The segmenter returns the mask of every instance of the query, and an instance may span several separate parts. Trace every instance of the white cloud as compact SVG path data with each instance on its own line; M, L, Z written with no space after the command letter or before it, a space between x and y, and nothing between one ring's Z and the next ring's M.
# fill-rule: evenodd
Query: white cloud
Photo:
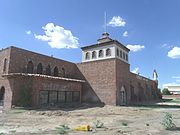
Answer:
M172 76L173 79L180 79L180 76Z
M135 52L140 51L145 48L145 46L139 45L132 45L128 44L126 47L132 51Z
M31 31L29 30L25 32L27 33L25 34L30 35L31 33Z
M117 27L121 27L125 26L126 23L124 19L119 16L114 16L110 21L108 24L108 26Z
M137 74L139 73L139 67L136 67L135 69L130 72Z
M173 47L173 45L169 45L166 43L165 43L160 47L163 48L168 48L168 49Z
M126 30L123 34L124 37L128 37L128 32Z
M168 57L175 59L176 58L180 58L180 47L175 47L168 52Z
M35 38L43 41L47 41L49 45L53 48L77 48L79 44L78 42L78 38L73 36L70 30L67 30L60 26L56 25L56 27L53 23L49 23L44 27L41 28L44 30L45 34L43 35L38 35L34 34Z
M179 84L175 82L171 82L173 83L168 83L161 85L164 87L162 88L167 88L167 86L179 86L180 84Z

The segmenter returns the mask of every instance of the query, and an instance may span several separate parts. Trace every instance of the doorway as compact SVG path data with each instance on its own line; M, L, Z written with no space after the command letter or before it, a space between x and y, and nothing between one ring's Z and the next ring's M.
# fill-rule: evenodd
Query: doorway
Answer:
M0 106L3 106L4 105L4 101L5 89L4 87L1 87L0 92Z
M124 86L122 86L120 90L120 105L126 105L126 92Z

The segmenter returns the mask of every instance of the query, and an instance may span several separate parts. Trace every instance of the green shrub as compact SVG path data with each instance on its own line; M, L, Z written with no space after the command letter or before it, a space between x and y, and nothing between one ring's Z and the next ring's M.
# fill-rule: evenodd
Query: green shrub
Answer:
M96 120L94 123L95 127L98 128L102 128L104 125L104 123L99 120Z
M162 91L162 94L165 95L171 95L170 91L166 88L165 87Z
M56 127L56 130L59 135L60 134L67 134L70 128L66 125L62 125L58 127Z
M166 130L170 130L175 128L177 126L173 123L173 119L172 114L168 113L166 113L165 116L164 116L161 124L164 126Z
M29 88L21 88L20 93L20 106L27 107L29 107L31 104L31 89Z
M125 122L122 122L123 127L124 126L128 126L129 125Z

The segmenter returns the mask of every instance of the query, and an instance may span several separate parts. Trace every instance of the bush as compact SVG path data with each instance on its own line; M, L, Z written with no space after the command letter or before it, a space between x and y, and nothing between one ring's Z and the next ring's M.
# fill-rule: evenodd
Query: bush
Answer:
M99 120L96 120L94 123L95 127L98 128L102 128L104 124L104 123Z
M166 88L165 87L162 91L162 94L165 95L171 95L170 91Z
M20 102L20 106L27 107L29 107L31 104L31 89L26 88L22 88L21 91L21 95L20 93L21 97Z
M177 126L173 123L173 119L172 114L168 113L167 112L163 118L163 120L161 124L165 127L166 130L170 130L175 128Z

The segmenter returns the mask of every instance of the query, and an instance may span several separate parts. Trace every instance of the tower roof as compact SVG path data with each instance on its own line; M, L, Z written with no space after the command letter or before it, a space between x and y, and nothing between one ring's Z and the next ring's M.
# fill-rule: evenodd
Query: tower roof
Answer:
M81 47L82 50L93 48L99 47L100 46L104 46L108 45L115 44L119 46L123 49L124 49L129 52L130 50L125 46L118 41L116 40L114 40L110 38L108 33L106 32L105 32L101 35L103 36L99 39L98 39L96 44L89 45L87 46Z

